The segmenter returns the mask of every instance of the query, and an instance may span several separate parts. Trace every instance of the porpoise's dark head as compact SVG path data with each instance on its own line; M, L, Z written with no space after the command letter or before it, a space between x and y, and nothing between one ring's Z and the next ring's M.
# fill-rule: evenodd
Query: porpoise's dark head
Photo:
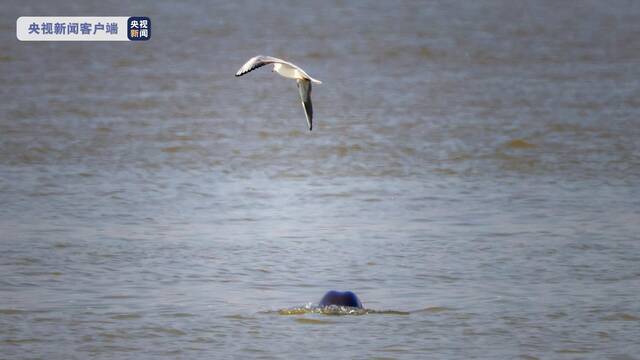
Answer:
M358 308L363 308L362 304L358 298L353 292L349 291L342 292L331 290L326 293L321 300L319 305L322 307L333 305L340 306L346 306Z

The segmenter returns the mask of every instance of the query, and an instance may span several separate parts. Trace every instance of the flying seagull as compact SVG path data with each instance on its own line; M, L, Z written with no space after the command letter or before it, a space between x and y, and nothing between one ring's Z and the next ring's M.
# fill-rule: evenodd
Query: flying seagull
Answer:
M239 69L235 75L237 77L241 76L260 67L270 64L274 64L273 70L282 76L287 78L296 79L299 92L310 131L312 130L313 109L310 95L312 87L311 82L321 84L322 82L309 76L306 72L299 67L291 63L274 57L259 55L250 59Z

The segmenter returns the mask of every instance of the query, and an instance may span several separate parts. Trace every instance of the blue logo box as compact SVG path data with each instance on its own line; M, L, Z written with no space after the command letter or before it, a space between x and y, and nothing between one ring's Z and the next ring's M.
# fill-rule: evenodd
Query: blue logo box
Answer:
M127 36L129 40L134 41L145 41L151 39L151 20L147 17L129 17L127 21Z

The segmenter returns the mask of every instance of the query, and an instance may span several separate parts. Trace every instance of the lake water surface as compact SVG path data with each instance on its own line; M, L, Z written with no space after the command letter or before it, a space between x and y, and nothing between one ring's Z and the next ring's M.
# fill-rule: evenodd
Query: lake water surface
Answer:
M639 1L538 1L328 2L195 1L179 2L57 2L11 1L2 4L0 36L0 358L88 359L323 358L637 359L640 352L640 7ZM150 16L154 30L147 43L21 43L15 39L15 19L26 15ZM315 129L309 133L294 82L280 78L265 67L238 79L232 75L248 58L260 54L284 57L324 82L313 87ZM315 303L330 289L356 291L365 307L382 313L338 316L313 312L285 313Z

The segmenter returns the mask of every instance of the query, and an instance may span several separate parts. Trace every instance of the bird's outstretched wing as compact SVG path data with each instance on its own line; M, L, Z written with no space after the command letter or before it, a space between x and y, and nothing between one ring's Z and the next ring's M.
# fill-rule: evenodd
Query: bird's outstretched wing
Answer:
M290 64L283 60L276 58L268 56L259 55L250 59L236 72L235 76L241 76L260 67L273 63L277 63Z
M295 69L300 73L302 77L310 80L316 83L321 84L322 82L309 76L305 71L298 66L294 64L284 60L269 56L259 55L250 59L237 71L235 75L236 77L241 76L260 67L270 64L275 63L279 63L289 67Z
M297 80L297 84L302 103L305 113L309 128L310 132L312 129L313 109L311 99L311 94L312 86L310 80L302 79Z

